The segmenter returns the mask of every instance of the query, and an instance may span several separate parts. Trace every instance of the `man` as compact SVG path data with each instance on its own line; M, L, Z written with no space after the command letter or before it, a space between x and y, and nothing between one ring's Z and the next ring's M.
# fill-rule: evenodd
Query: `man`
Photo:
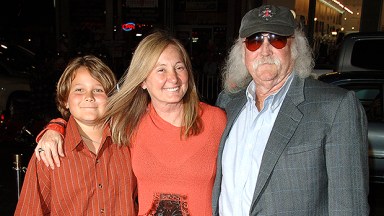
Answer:
M231 50L223 73L225 89L219 96L217 104L227 111L228 122L221 141L219 149L217 172L213 194L213 215L296 215L310 216L319 215L369 215L368 194L368 158L367 123L364 110L354 93L310 78L310 74L314 65L309 45L302 31L296 28L294 14L287 8L278 6L264 5L248 12L242 19L238 38Z

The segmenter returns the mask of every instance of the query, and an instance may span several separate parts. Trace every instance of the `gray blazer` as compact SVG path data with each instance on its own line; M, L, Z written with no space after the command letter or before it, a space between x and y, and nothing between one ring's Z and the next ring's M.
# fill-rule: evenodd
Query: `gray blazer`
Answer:
M335 215L340 216L369 215L368 194L369 188L368 165L368 149L367 122L365 112L361 104L353 92L309 78L301 79L295 76L280 110L265 149L254 193L249 215L267 215L318 216ZM227 111L227 125L222 137L220 144L217 162L217 172L212 196L213 215L219 215L219 198L221 189L222 171L222 155L226 139L233 124L246 102L245 92L243 91L232 95L221 93L216 104Z

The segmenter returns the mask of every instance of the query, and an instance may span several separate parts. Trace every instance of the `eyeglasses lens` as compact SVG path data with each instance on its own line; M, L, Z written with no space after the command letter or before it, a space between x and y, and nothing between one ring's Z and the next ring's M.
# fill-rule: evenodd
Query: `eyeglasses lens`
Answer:
M283 36L272 34L262 35L264 34L258 33L257 33L246 38L245 43L248 50L252 51L256 51L262 44L264 40L264 37L267 37L270 44L277 49L281 49L285 47L287 43L287 40L288 36Z

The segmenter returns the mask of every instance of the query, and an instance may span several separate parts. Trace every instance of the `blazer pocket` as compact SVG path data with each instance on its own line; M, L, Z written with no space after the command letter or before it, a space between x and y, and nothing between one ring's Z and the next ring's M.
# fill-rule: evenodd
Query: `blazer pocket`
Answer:
M318 141L314 141L311 144L307 143L303 145L298 146L288 147L287 152L288 155L292 154L296 154L311 151L320 148L321 148L322 144L321 140L316 140Z

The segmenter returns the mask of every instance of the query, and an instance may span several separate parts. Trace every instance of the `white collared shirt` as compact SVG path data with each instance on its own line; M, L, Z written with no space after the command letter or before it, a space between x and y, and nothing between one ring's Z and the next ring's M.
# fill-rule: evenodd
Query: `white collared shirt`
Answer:
M222 163L222 172L223 176L221 186L221 192L219 200L219 212L221 216L245 215L249 215L250 208L252 201L259 172L263 154L273 126L285 96L292 81L293 75L291 74L281 89L277 92L267 97L264 102L264 108L259 112L255 104L255 83L252 81L248 86L246 91L247 101L239 116L233 125L227 138L223 152Z

